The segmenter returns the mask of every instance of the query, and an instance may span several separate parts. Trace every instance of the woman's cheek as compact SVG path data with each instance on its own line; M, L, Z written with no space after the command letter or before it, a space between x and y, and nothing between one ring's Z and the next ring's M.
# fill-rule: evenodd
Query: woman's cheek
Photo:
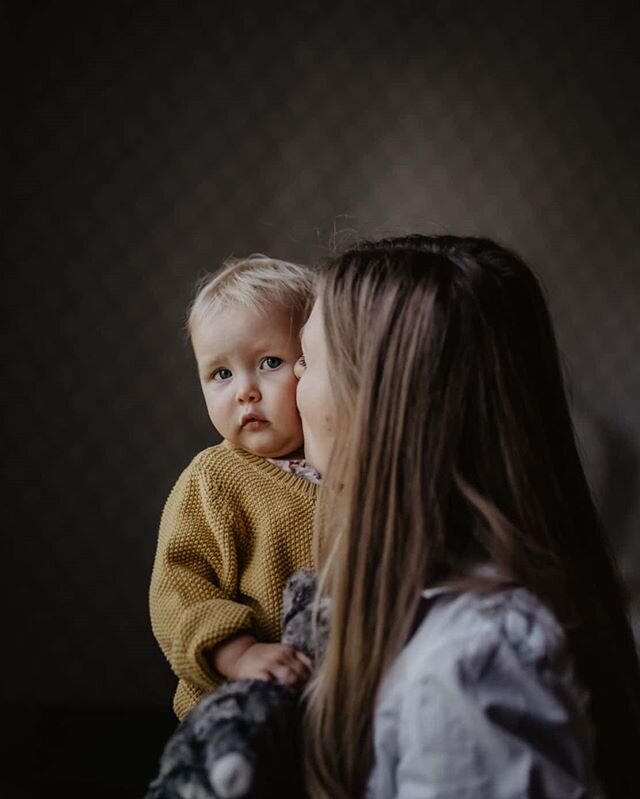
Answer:
M296 402L298 410L303 422L306 426L307 420L306 395L306 382L304 374L302 374L298 381L296 389Z
M310 389L311 387L304 374L298 383L297 392L297 403L298 409L304 428L305 436L309 438L315 436L318 426L318 422L317 415L314 408L313 393Z

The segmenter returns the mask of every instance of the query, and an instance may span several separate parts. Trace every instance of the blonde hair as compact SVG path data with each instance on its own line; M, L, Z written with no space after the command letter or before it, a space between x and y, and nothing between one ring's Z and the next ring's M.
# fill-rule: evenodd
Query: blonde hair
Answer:
M192 335L194 324L212 312L232 306L239 306L252 309L268 317L276 308L290 313L293 324L299 327L308 313L313 295L313 271L308 267L272 258L262 254L253 254L243 258L228 258L217 272L207 274L196 283L194 299L189 307L186 326L188 334Z
M594 721L599 732L597 768L611 795L632 795L616 788L638 782L632 742L640 732L640 671L618 581L577 453L552 326L542 292L532 272L516 255L487 239L411 236L361 244L329 262L318 280L335 406L335 443L324 481L315 536L320 576L319 593L331 601L331 628L324 656L307 692L305 759L308 792L312 799L360 799L373 763L373 720L377 694L385 674L408 639L416 621L421 590L443 582L474 590L497 590L501 583L465 578L470 563L488 561L550 606L565 630L576 666L592 699Z

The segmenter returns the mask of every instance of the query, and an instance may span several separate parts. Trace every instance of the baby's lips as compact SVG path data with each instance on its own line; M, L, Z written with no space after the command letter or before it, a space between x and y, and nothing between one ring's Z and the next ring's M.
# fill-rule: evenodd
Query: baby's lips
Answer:
M245 426L251 422L266 422L267 420L257 415L258 414L249 413L245 414L241 417L241 427Z

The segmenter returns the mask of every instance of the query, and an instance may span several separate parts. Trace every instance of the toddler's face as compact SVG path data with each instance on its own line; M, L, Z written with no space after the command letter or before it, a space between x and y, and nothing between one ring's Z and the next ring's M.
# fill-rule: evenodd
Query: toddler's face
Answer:
M239 306L232 306L204 316L194 324L191 335L202 389L210 419L220 434L233 444L264 457L282 457L301 453L303 441L302 428L295 401L297 383L293 370L300 353L298 333L289 315L277 310L267 318L255 311Z

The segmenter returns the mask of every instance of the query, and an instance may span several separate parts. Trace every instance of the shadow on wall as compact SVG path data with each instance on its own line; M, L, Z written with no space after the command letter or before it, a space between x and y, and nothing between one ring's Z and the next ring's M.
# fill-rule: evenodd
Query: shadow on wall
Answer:
M600 418L582 408L574 412L574 423L584 466L606 532L617 560L624 582L636 642L640 648L640 555L637 536L633 534L640 521L640 503L636 489L640 475L640 454L629 437L607 420Z

